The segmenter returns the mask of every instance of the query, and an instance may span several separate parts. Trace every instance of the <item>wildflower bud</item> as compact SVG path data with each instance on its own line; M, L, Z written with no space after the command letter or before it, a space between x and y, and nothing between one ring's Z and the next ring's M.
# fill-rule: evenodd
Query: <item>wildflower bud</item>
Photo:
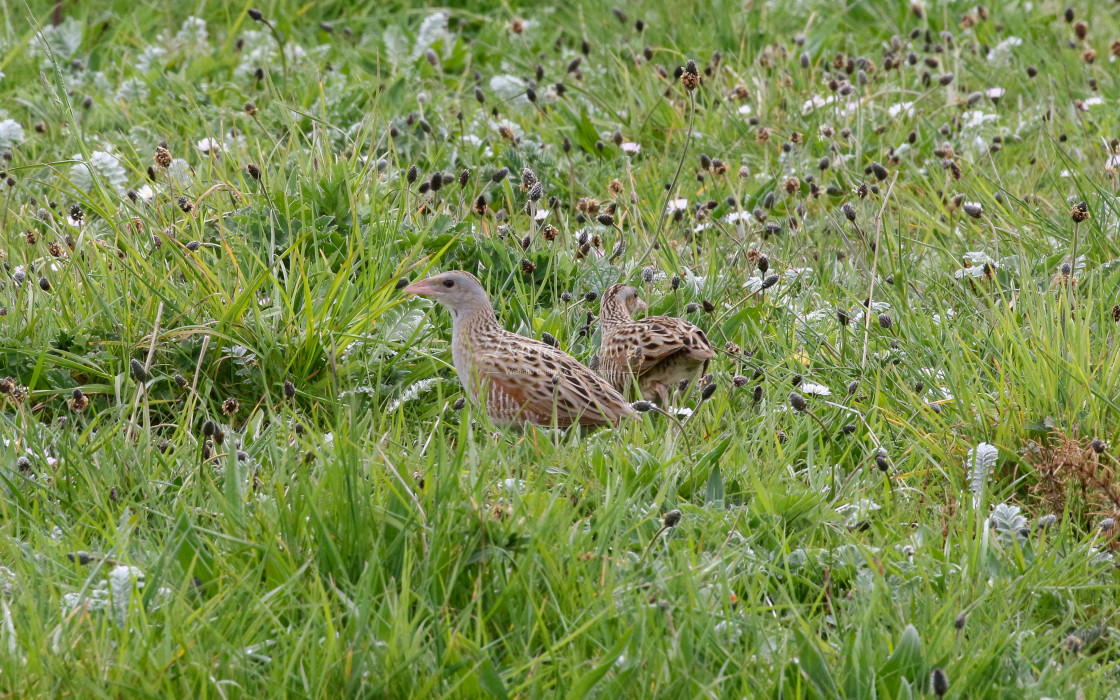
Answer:
M1102 454L1106 451L1107 447L1106 443L1102 440L1096 437L1090 444L1093 451L1097 454Z
M598 214L597 221L604 226L614 226L614 218L611 214L605 213Z
M712 160L707 154L701 153L699 157L701 169L707 171L711 169L712 164Z
M508 167L502 167L494 173L491 177L491 181L496 184L502 182L506 178L509 173Z
M888 170L881 164L877 162L873 162L871 165L872 172L877 179L881 181L885 180L889 175Z
M1037 529L1044 530L1048 529L1057 523L1057 516L1052 513L1040 517L1036 524Z
M856 211L854 207L849 203L845 201L841 208L844 215L847 220L851 222L856 222Z
M1074 205L1071 211L1071 218L1076 223L1084 222L1090 218L1087 202L1083 201Z
M523 275L527 275L531 274L535 271L536 265L530 260L524 257L520 262L520 270Z
M212 437L216 433L217 429L217 425L211 420L205 420L202 430L204 437Z
M239 403L234 397L228 397L223 401L222 408L223 414L230 416L236 414L239 409Z
M847 388L847 392L849 396L854 395L858 389L859 385L859 380L854 380L848 384Z
M818 168L822 171L827 170L830 166L831 162L829 156L824 156L819 159L818 164Z
M711 398L714 394L716 390L716 383L709 383L703 387L701 394L701 401L705 401Z
M562 292L560 297L562 302L566 304L571 302L572 296L569 291Z
M671 278L670 287L675 291L679 289L681 285L682 281L681 277L679 275L675 275Z
M765 290L776 285L779 280L779 276L777 274L773 274L766 277L763 282L760 289Z
M976 202L964 202L961 209L969 216L978 219L983 215L983 208L981 204Z
M931 684L934 692L940 699L948 692L949 686L949 682L946 674L944 670L940 668L935 668L932 673Z
M261 170L256 164L250 163L245 168L247 174L254 180L261 180Z
M690 314L694 314L699 311L699 307L695 302L691 302L686 305L686 313Z
M39 286L43 291L48 292L51 290L51 283L47 277L43 276L38 281Z
M811 63L811 57L810 52L806 51L801 53L799 58L800 66L806 69L810 67Z
M1098 524L1098 527L1101 532L1106 534L1110 532L1114 528L1115 522L1112 517L1102 519Z
M293 382L289 380L285 380L283 383L283 394L286 399L293 399L296 393L296 388Z
M466 399L460 396L453 404L453 410L459 411L463 409L466 403Z
M769 267L769 261L767 255L760 255L757 262L757 268L760 273L764 274L768 271Z
M652 402L645 400L640 400L631 404L631 407L636 411L640 413L644 413L653 410L654 406Z
M808 401L804 396L797 392L790 392L788 398L791 408L798 412L803 412L807 410L808 406Z
M201 247L201 242L196 240L192 240L185 244L186 249L191 252L197 252Z
M875 456L875 464L880 471L886 472L889 468L888 456L886 450L880 447Z
M172 162L172 157L169 150L166 146L161 146L157 148L154 159L156 164L162 168L166 168L170 166Z
M543 195L543 183L537 182L529 189L529 199L533 202L539 201Z
M134 358L130 360L130 374L135 381L142 382L146 381L150 375L147 370L141 362Z
M967 620L967 616L965 612L960 612L954 620L954 626L956 630L960 630L964 628Z
M257 22L263 22L263 15L262 11L256 8L251 8L247 10L248 16L252 19Z
M542 332L541 337L541 341L551 346L555 347L559 347L558 340L550 333L546 332Z
M886 329L890 329L893 324L893 320L889 315L885 313L881 313L878 317L878 322L881 328Z
M17 471L23 473L27 473L31 471L32 467L30 459L26 456L20 456L16 461L16 465Z
M184 376L180 374L176 374L173 378L176 385L180 388L186 388L188 384L187 380Z
M663 515L663 526L666 528L672 528L678 525L682 518L682 512L677 509L673 509Z

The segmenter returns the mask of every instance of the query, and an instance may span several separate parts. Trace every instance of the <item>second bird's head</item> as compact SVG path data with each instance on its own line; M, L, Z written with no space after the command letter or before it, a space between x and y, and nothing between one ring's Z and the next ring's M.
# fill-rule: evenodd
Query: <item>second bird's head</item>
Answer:
M636 311L648 309L647 304L639 298L637 290L632 286L621 284L614 284L604 291L600 307L604 309L615 306L625 310L627 314L632 316Z
M456 312L466 312L481 306L489 308L489 299L479 280L468 272L455 270L438 274L426 279L411 284L402 289L406 293L427 297Z

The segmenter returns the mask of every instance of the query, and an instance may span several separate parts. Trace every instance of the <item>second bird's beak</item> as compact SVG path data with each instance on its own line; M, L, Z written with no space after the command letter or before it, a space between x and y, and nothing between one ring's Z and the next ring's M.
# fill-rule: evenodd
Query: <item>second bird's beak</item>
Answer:
M636 310L643 311L648 310L648 304L643 300L639 298L636 298L636 304L635 306Z

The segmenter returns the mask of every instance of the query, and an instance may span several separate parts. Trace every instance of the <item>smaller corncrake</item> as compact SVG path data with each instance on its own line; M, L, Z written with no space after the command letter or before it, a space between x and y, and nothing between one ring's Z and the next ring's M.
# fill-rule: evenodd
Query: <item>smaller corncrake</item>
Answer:
M616 283L605 291L601 300L600 315L602 343L599 355L599 369L605 379L618 390L625 392L635 385L642 399L658 401L662 408L668 408L669 393L680 386L686 387L705 371L715 352L703 330L683 319L665 316L654 316L634 321L633 312L647 308L634 287Z

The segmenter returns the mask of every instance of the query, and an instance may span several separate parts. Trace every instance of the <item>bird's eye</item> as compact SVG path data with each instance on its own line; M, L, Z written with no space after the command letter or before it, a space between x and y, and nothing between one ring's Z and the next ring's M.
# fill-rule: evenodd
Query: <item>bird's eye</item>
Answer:
M445 280L442 285L446 288L450 288L454 287L454 283L455 284L453 280Z

